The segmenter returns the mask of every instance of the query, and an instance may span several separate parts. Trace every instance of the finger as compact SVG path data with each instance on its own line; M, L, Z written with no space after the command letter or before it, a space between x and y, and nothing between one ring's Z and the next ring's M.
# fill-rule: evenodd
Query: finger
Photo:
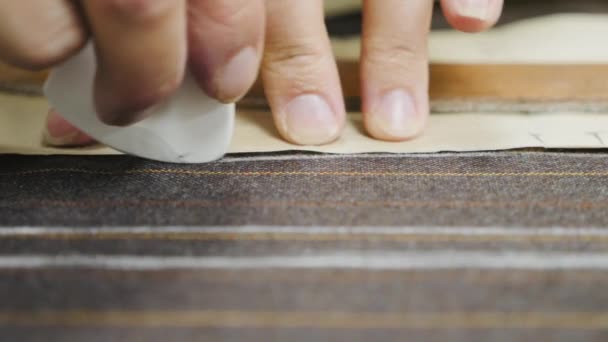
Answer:
M28 1L3 1L0 7L0 59L15 66L27 69L41 69L49 67L69 57L83 47L86 41L87 35L76 8L69 0L30 0Z
M235 102L243 97L256 80L260 64L264 41L265 11L263 0L189 0L188 5L189 61L192 72L207 94L225 103Z
M362 106L366 128L373 137L384 140L399 141L414 137L420 133L424 127L428 116L428 76L427 39L432 14L433 2L428 0L366 0L364 4L364 27L361 69L362 87Z
M293 143L305 145L317 145L331 142L338 137L344 124L345 114L342 92L336 65L327 33L324 25L322 0L267 0L267 40L262 72L266 92L275 120L277 128L284 138Z
M496 24L501 14L503 6L503 0L441 0L442 7L447 20L456 29L466 32L478 32L489 28Z
M98 66L95 84L95 101L101 120L109 124L118 125L128 125L145 117L145 110L157 103L175 91L182 81L187 57L186 18L185 0L90 0L84 2L86 11L94 37L98 59Z
M45 131L43 137L43 143L50 146L67 147L84 146L93 144L95 141L91 137L84 133L64 119L61 115L52 109L48 113L45 127Z

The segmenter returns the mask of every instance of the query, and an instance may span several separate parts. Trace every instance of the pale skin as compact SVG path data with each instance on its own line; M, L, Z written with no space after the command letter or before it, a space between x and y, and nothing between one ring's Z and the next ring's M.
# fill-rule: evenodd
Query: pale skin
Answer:
M330 143L340 136L346 114L337 68L323 20L323 0L24 0L20 1L4 0L0 2L0 60L25 69L41 69L53 67L77 53L91 37L96 43L99 64L95 87L95 100L100 120L112 125L125 126L143 119L142 112L171 95L180 84L188 67L206 94L223 102L234 102L245 95L260 72L277 129L283 138L295 144L318 145ZM367 132L374 138L392 141L403 141L418 136L425 127L429 111L427 38L433 9L432 0L365 0L361 65L362 109ZM448 22L456 29L468 32L482 31L496 24L502 10L503 0L442 0L441 5ZM93 142L51 109L47 122L47 136L50 143L58 145L83 145Z

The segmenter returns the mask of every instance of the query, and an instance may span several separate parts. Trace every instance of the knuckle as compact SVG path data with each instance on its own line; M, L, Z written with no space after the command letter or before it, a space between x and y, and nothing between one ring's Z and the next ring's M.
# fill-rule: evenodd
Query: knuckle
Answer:
M194 19L203 18L219 25L228 27L241 26L242 23L247 21L249 15L260 15L256 11L252 11L253 7L257 2L249 0L218 1L198 0L188 6L189 16Z
M365 58L367 63L392 66L400 66L405 64L409 64L414 61L426 60L426 46L425 44L405 39L393 38L383 38L370 38L365 43Z
M318 91L322 86L321 82L327 78L328 72L334 65L333 55L329 51L329 50L314 44L297 44L292 44L277 46L270 49L266 52L264 67L264 71L266 75L277 82L274 84L287 85L288 89L274 89L274 91L283 93L284 91L297 93L312 92Z
M301 68L305 69L313 67L322 63L330 54L328 49L312 41L299 40L295 40L292 42L270 43L267 47L266 56L265 56L267 64L280 68Z
M111 17L119 18L123 20L127 20L140 22L154 22L161 18L163 18L170 13L175 6L175 2L163 0L104 0L93 2L95 6L95 10L101 12L105 15Z

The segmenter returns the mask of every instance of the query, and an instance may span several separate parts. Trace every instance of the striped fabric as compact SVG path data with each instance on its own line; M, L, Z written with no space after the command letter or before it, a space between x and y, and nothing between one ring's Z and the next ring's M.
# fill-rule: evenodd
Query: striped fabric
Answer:
M232 156L208 165L167 165L124 156L102 157L44 157L0 156L0 337L2 341L371 341L413 340L428 341L605 341L608 337L608 210L608 154L602 153L518 152L418 155L365 155L343 156L287 153L283 154Z

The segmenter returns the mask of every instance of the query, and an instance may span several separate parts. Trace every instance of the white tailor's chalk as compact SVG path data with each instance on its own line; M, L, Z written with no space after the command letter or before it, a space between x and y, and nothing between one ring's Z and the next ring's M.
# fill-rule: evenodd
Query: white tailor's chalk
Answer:
M235 111L235 104L223 104L207 96L198 86L191 76L186 76L182 86L171 98L151 109L147 118L129 127L115 127L104 124L98 118L93 99L93 87L96 69L96 60L91 43L87 48L53 71L44 87L44 91L52 107L71 123L98 141L120 151L145 158L166 162L179 163L200 163L212 161L221 158L228 150L234 129Z

